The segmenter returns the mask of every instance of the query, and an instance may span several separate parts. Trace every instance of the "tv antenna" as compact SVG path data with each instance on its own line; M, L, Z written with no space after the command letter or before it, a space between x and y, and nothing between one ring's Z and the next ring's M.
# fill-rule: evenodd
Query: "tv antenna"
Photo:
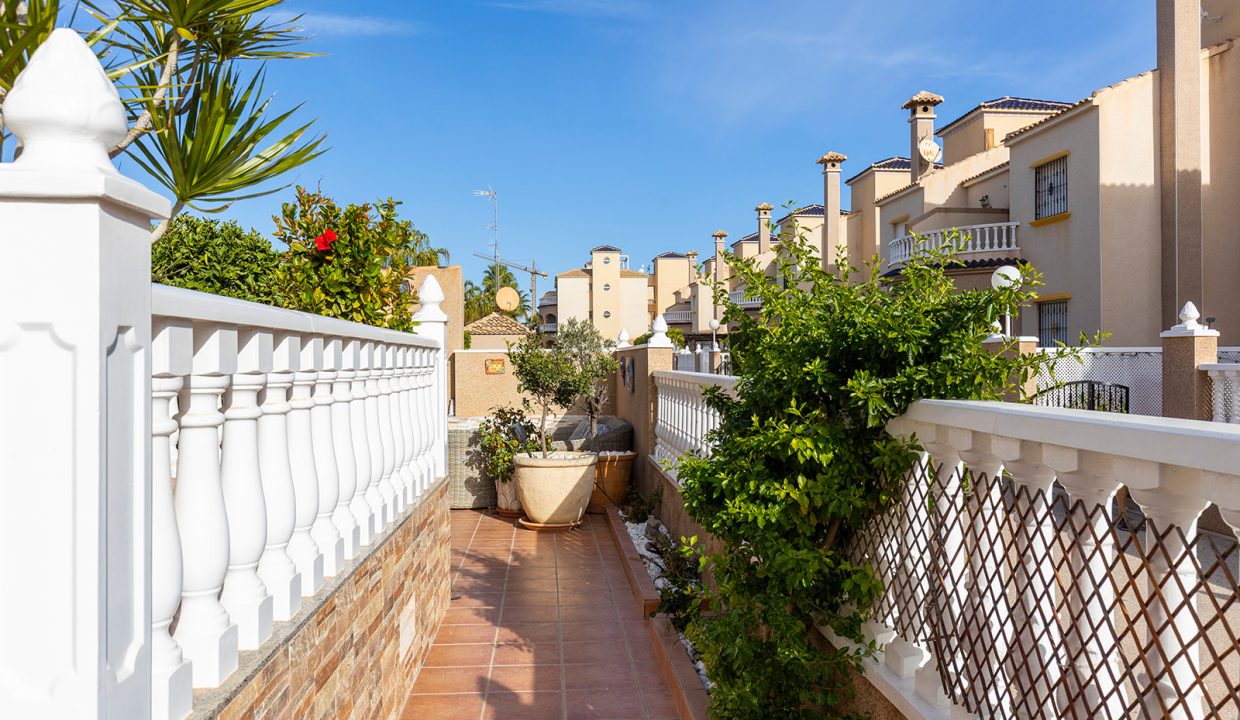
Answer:
M492 239L490 244L492 251L491 259L493 264L496 280L498 283L500 262L499 256L498 221L498 197L492 186L488 185L486 190L476 190L472 193L474 197L484 197L488 199L492 205L493 215L492 223L488 226L492 233Z
M540 270L537 267L536 261L531 261L529 267L518 262L502 259L497 256L493 260L497 265L496 278L497 282L499 278L498 267L500 265L519 271L530 273L531 299L531 317L536 314L538 298L537 295L537 277L548 277L547 273ZM493 259L482 253L476 252L473 255L485 259Z

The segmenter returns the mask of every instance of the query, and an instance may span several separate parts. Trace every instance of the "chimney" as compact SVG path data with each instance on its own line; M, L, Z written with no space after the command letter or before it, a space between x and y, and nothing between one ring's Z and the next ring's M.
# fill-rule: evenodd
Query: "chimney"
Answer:
M714 232L712 236L715 242L714 273L714 279L716 283L722 283L729 274L724 264L724 240L729 234L725 231L721 229ZM722 319L724 307L716 304L713 317L718 320Z
M773 206L768 203L760 203L755 209L758 214L758 229L759 245L758 250L759 254L765 253L769 251L771 246L770 229L770 214Z
M687 252L688 264L688 276L687 281L689 285L693 284L697 277L697 256L698 254L696 250L690 250Z
M824 190L824 216L822 254L821 261L825 269L835 262L837 252L841 245L840 217L841 213L841 193L840 180L842 163L848 159L841 153L830 151L816 161L823 166Z
M1190 301L1205 307L1203 295L1201 107L1200 59L1202 10L1200 0L1158 0L1156 13L1159 116L1162 289L1161 298L1162 328L1174 324L1176 311Z
M935 107L944 101L943 97L923 90L916 94L901 106L910 111L910 142L911 182L917 182L922 176L933 168L933 164L922 158L919 146L922 141L927 140L933 142L935 119Z

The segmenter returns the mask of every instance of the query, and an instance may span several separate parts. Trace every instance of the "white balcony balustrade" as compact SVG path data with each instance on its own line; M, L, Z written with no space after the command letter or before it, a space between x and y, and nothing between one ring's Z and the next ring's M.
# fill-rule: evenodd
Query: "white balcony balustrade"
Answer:
M707 405L702 394L705 387L718 386L732 392L737 381L734 377L703 373L679 371L654 371L653 376L657 395L654 460L665 466L669 477L676 480L676 466L681 456L689 452L705 456L710 455L710 447L705 438L705 434L719 425L719 414ZM689 353L688 357L691 361L694 356Z
M917 253L944 247L950 242L955 242L955 249L958 256L981 253L1018 252L1017 229L1020 223L1006 222L975 225L929 231L923 234L908 234L888 242L888 267L906 262ZM954 232L958 230L958 238Z
M738 290L730 291L729 296L730 301L743 309L756 309L761 307L762 303L761 299L748 297L746 294L747 290L744 288Z
M667 311L663 313L663 317L668 324L688 324L692 322L692 312L687 310L681 311Z
M544 333L550 333L557 332L558 328L558 322L548 322L541 325L541 331Z
M1212 400L1211 413L1213 421L1240 424L1240 364L1230 363L1201 364L1198 369L1207 373L1212 383Z

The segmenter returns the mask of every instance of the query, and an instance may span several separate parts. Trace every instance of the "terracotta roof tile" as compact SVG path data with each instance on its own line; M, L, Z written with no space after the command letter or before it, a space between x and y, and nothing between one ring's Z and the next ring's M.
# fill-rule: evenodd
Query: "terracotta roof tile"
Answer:
M494 312L471 323L465 327L465 331L473 335L526 335L532 333L529 329L509 316Z

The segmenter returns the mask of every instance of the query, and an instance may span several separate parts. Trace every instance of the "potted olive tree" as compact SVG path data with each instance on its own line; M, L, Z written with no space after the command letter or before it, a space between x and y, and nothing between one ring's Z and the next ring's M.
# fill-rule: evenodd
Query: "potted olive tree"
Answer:
M519 452L530 452L540 449L544 444L536 428L519 407L500 406L493 409L491 414L482 421L478 433L478 446L470 455L469 462L484 479L494 482L496 490L496 510L499 515L516 518L523 515L513 476L515 465L513 459Z
M596 441L598 434L598 421L608 398L608 383L604 381L616 372L618 363L611 353L613 344L605 339L592 324L573 318L560 325L555 343L564 350L581 373L590 379L580 398L582 407L587 416L589 425L588 437L585 449L598 455L595 477L595 485L587 508L588 512L601 513L611 504L622 502L626 494L630 478L632 461L636 458L636 453L629 451L599 451Z
M527 518L521 520L522 524L537 529L566 529L578 525L585 510L594 484L596 456L586 452L550 451L545 444L541 452L520 454L514 457L517 492ZM546 438L547 420L553 408L568 409L595 381L594 375L582 371L562 345L556 344L544 349L542 336L532 333L509 349L519 389L539 412L539 433Z

